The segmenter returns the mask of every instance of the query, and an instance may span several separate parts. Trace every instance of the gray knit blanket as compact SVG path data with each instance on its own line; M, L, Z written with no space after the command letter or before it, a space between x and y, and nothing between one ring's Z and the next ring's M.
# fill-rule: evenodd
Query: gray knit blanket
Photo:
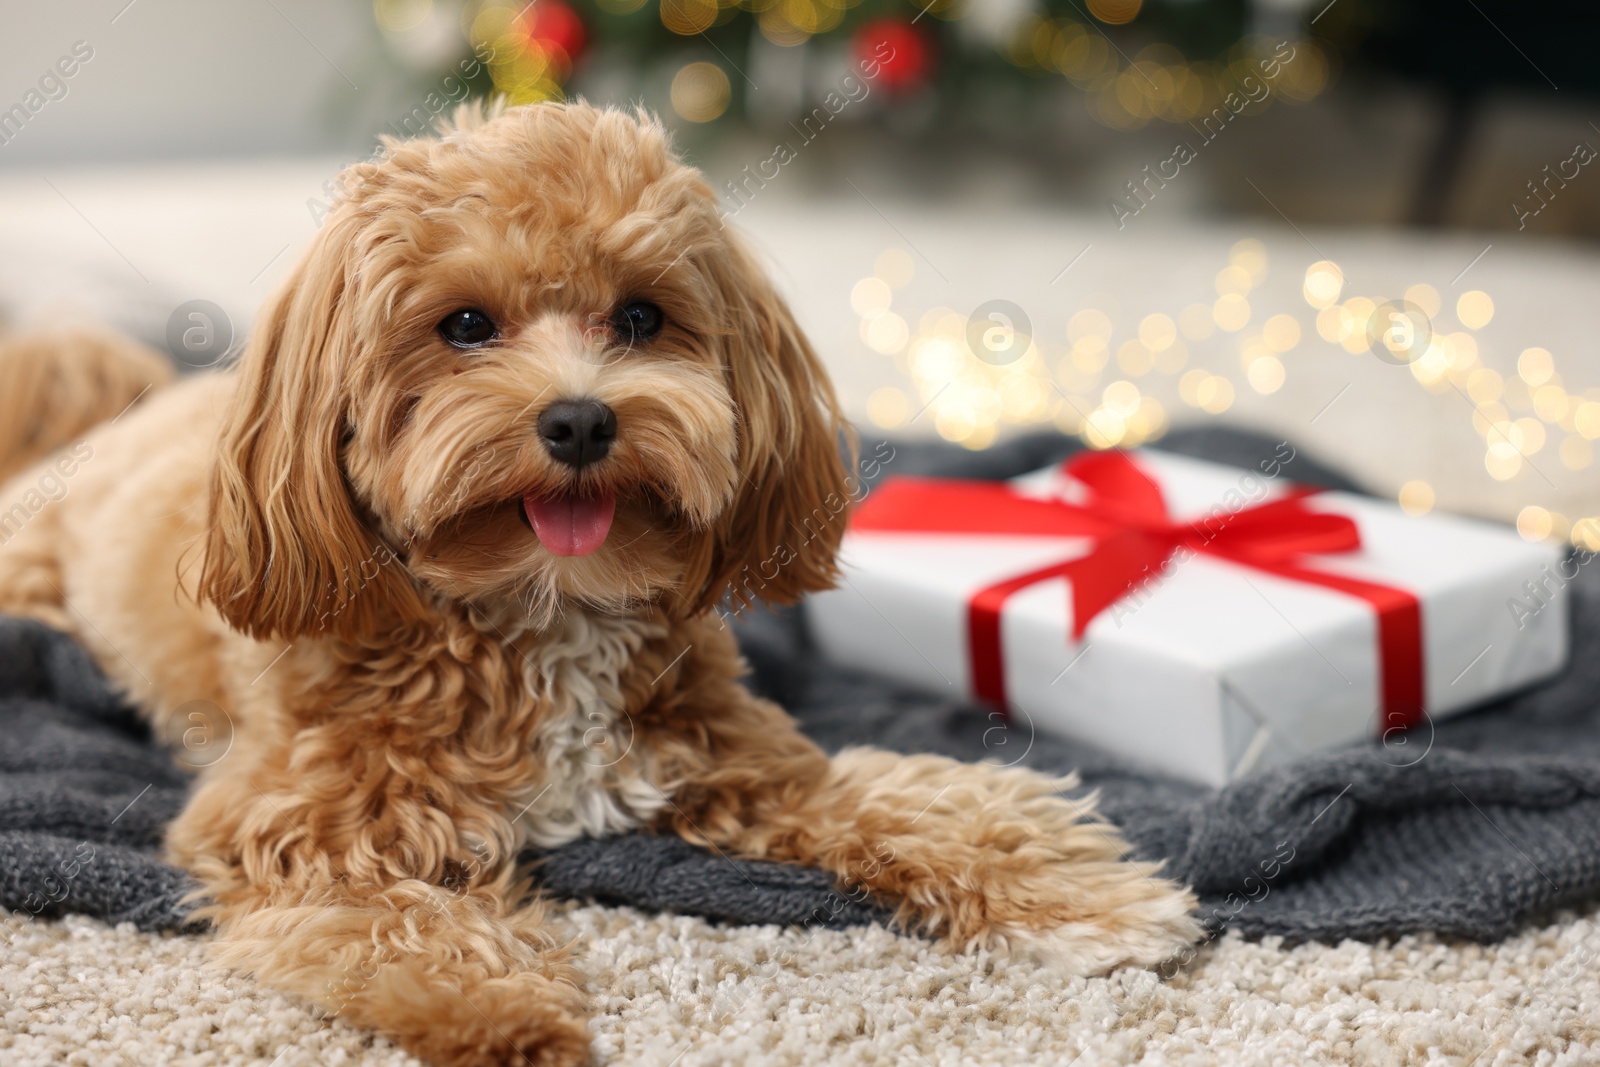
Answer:
M752 613L737 624L755 688L789 707L810 735L829 750L860 743L1078 773L1142 858L1163 860L1167 874L1196 886L1209 927L1292 939L1365 937L1421 930L1480 939L1500 938L1526 919L1600 895L1600 623L1600 566L1583 568L1572 586L1573 663L1563 675L1541 686L1397 738L1320 753L1213 791L1163 779L1109 753L998 722L981 709L927 696L819 660L808 642L801 612ZM30 621L0 617L0 905L13 909L12 922L73 911L151 929L183 928L187 877L158 859L163 828L181 808L190 781L120 701L76 642ZM747 923L832 925L884 921L885 911L862 893L818 871L786 865L729 860L671 838L642 834L581 842L530 859L545 893ZM884 472L999 479L1035 469L1071 453L1072 442L1051 436L1025 439L981 454L932 446L898 446ZM1276 443L1233 432L1212 430L1169 435L1162 448L1252 468ZM1356 488L1302 454L1294 476L1332 488Z

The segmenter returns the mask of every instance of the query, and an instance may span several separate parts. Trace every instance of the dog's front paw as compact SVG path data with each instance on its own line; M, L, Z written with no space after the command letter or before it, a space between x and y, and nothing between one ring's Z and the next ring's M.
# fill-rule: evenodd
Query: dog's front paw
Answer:
M1128 846L1114 828L1094 817L1092 801L1068 801L1052 795L1025 798L1016 808L1029 819L1022 827L998 822L984 829L991 839L1005 847L997 853L976 853L971 867L945 883L957 887L945 900L948 940L968 948L983 948L1031 958L1073 975L1097 975L1121 965L1156 967L1199 941L1204 931L1195 914L1198 901L1190 890L1160 875L1160 865L1127 859Z
M401 965L391 965L380 972L371 996L363 996L352 1021L373 1026L397 1041L402 1047L435 1067L576 1067L590 1061L590 1035L582 1013L581 995L571 986L536 975L520 974L466 983Z
M1068 975L1096 976L1123 965L1153 967L1182 953L1198 941L1204 932L1195 915L1195 895L1163 879L1142 875L1144 889L1099 910L1073 905L1065 900L1040 908L1038 915L994 924L977 940L980 946L1035 961ZM1073 917L1063 922L1051 921L1069 912Z
M1033 957L1073 975L1097 975L1120 965L1156 966L1182 952L1202 936L1193 893L1159 874L1159 865L1127 859L1130 849L1116 829L1096 815L1094 798L1072 799L1063 794L1078 787L1075 776L1052 777L1024 768L961 764L935 756L896 757L866 749L836 756L836 766L870 785L862 787L879 809L856 815L859 836L868 841L883 837L870 856L848 867L849 873L897 904L897 918L905 928L931 933L956 950L983 949ZM879 832L901 812L916 812L892 837Z
M397 1035L406 1049L436 1067L579 1067L589 1061L590 1036L582 1020L542 1005L532 1005L520 1014L495 1020L479 1010L475 1004L466 1004L460 1012L441 1011L437 1028Z

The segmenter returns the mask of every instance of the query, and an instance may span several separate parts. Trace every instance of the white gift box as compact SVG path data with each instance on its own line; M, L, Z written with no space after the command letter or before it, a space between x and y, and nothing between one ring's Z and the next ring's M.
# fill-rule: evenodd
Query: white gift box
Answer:
M863 499L842 550L844 582L810 601L809 619L822 651L834 660L961 699L1002 694L1005 708L1018 725L1089 741L1170 774L1213 785L1320 748L1390 734L1379 759L1412 762L1432 743L1428 720L1460 711L1555 673L1568 656L1562 552L1554 545L1530 543L1504 527L1445 515L1414 517L1375 499L1332 491L1305 495L1293 482L1292 448L1256 472L1154 452L1130 453L1134 467L1157 486L1169 517L1195 530L1245 529L1251 510L1273 502L1319 515L1345 515L1359 533L1359 548L1297 555L1291 568L1263 567L1203 548L1175 552L1097 612L1074 638L1074 579L1092 586L1105 568L1026 583L1001 597L993 638L975 614L997 584L1060 563L1085 560L1106 542L1102 534L1000 533L969 499L922 510L933 516L915 529L882 522L874 493L901 499L886 481ZM1063 466L983 489L1093 511L1094 495ZM1296 569L1395 589L1420 624L1420 640L1410 646L1370 599L1292 575ZM1422 705L1396 710L1396 682Z

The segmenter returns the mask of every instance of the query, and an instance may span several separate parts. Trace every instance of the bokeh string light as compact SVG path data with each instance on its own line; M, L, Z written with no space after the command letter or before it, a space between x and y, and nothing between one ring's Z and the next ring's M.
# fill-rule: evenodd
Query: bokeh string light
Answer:
M1091 114L1103 124L1116 129L1140 128L1153 121L1187 124L1217 112L1230 94L1239 93L1247 102L1241 113L1259 114L1278 101L1297 105L1314 99L1329 87L1333 72L1333 55L1324 45L1310 39L1293 41L1293 60L1282 64L1266 92L1246 90L1262 83L1257 58L1271 54L1281 42L1254 34L1240 40L1218 61L1191 61L1169 43L1152 43L1128 58L1091 22L1033 17L1023 24L1006 56L1017 68L1061 75L1088 94ZM1098 22L1116 24L1133 21L1142 6L1139 0L1094 0L1088 9Z
M1485 364L1485 346L1478 334L1492 322L1496 309L1490 293L1474 289L1459 294L1451 311L1462 330L1432 332L1406 361L1414 381L1436 395L1457 392L1472 404L1472 425L1484 442L1484 469L1496 481L1511 481L1533 468L1534 457L1550 448L1564 469L1578 473L1594 463L1594 441L1600 438L1600 389L1569 393L1556 369L1553 355L1542 347L1523 348L1516 361L1516 372L1507 375ZM1322 260L1307 268L1303 289L1306 302L1318 311L1317 331L1326 340L1355 353L1368 351L1371 341L1365 327L1382 300L1354 295L1340 301L1344 279L1336 264ZM1519 516L1518 529L1529 539L1570 540L1581 547L1600 550L1600 515L1572 520L1560 513L1532 504ZM1445 305L1434 287L1421 282L1406 289L1405 299L1428 317L1439 317ZM1401 489L1401 503L1410 511L1424 511L1432 507L1432 488L1413 481Z
M1271 316L1258 332L1244 332L1252 318L1247 296L1266 276L1266 252L1254 239L1237 242L1216 278L1217 302L1191 305L1174 316L1158 311L1141 318L1132 336L1118 341L1112 318L1102 308L1082 307L1068 321L1064 346L1019 335L1020 356L999 365L976 356L967 342L970 318L943 306L930 309L912 321L894 308L894 295L912 280L915 263L907 252L893 247L878 257L873 274L857 281L850 295L864 345L891 359L910 381L910 391L892 386L876 389L867 400L867 416L883 429L899 429L914 412L927 411L939 436L977 450L992 444L1004 426L1055 425L1095 448L1134 447L1165 434L1171 417L1153 387L1138 384L1150 376L1176 378L1180 401L1207 414L1220 415L1234 405L1237 386L1228 376L1189 366L1189 343L1204 340L1218 330L1241 334L1240 349L1249 386L1264 394L1277 390L1286 375L1279 357L1299 344L1302 330L1290 315Z
M1173 392L1158 379L1174 379L1180 404L1213 417L1231 410L1243 388L1264 396L1277 392L1289 377L1290 356L1313 334L1346 353L1372 359L1369 324L1386 298L1347 292L1344 271L1332 260L1313 261L1301 275L1301 296L1316 318L1308 325L1286 311L1260 317L1250 298L1267 278L1267 253L1260 240L1236 241L1214 279L1215 301L1188 305L1176 314L1148 313L1120 340L1118 326L1102 308L1082 307L1070 317L1064 338L1017 337L1022 355L1000 366L978 357L966 342L970 318L940 306L918 316L894 306L896 294L913 280L915 262L903 248L887 249L850 293L862 340L872 351L892 359L910 386L877 388L867 399L867 417L882 429L895 430L926 411L938 435L969 448L988 448L1006 426L1055 426L1097 449L1139 446L1166 433L1171 415L1158 396ZM1539 453L1554 451L1563 467L1576 473L1591 467L1600 433L1600 388L1580 393L1567 390L1548 349L1524 348L1508 376L1485 364L1480 332L1494 319L1494 299L1481 289L1461 293L1450 310L1462 329L1434 332L1407 360L1413 381L1432 394L1458 392L1472 404L1472 424L1484 443L1484 471L1498 482L1523 476ZM1562 540L1600 551L1600 516L1574 518L1532 505L1517 523L1524 536ZM1190 364L1188 345L1223 337L1238 350L1240 378ZM1413 479L1398 490L1398 504L1410 514L1425 514L1435 505L1435 490L1427 482ZM1422 282L1405 289L1405 300L1430 317L1439 316L1444 302L1435 287Z

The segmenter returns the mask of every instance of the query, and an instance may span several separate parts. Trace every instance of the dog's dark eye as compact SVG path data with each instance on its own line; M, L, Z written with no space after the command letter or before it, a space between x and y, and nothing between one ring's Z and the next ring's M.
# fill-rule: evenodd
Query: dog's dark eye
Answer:
M451 345L460 348L477 348L493 340L498 335L495 324L484 311L476 309L463 309L451 313L441 321L438 328L442 337Z
M656 305L647 301L632 301L620 307L613 316L612 323L618 336L634 342L647 341L656 336L664 326L665 320L662 310Z

